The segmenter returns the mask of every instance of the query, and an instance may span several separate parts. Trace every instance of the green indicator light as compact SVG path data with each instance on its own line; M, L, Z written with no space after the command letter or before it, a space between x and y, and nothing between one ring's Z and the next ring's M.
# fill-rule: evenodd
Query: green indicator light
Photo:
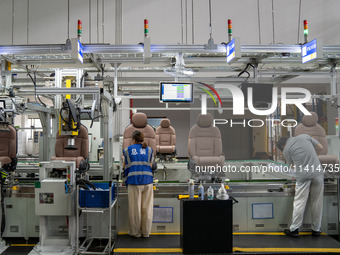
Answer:
M80 28L78 31L78 34L81 34L82 32L82 30Z
M147 34L148 34L148 29L144 29L144 33Z
M228 29L228 33L231 34L232 33L232 29Z
M304 32L305 35L308 35L308 29L305 29Z

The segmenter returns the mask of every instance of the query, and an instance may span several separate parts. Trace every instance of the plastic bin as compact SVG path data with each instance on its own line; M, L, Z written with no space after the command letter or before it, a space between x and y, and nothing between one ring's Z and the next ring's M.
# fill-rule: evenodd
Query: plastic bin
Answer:
M100 188L102 190L88 190L80 189L79 192L79 205L80 207L93 208L108 208L110 204L109 201L109 183L93 183L93 184L96 188ZM114 199L115 197L115 184L116 183L112 182L112 197L111 204Z

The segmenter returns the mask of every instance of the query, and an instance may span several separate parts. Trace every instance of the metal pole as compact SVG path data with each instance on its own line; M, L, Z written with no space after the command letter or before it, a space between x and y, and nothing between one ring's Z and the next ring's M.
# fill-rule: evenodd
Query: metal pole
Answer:
M76 185L76 254L80 253L79 252L79 185Z
M118 69L117 71L118 67L118 65L115 61L114 66L114 98L116 98L118 93Z
M201 113L202 115L206 115L207 113L207 96L206 94L202 94L201 101Z
M258 63L256 63L258 62L254 63L254 77L255 83L258 83Z
M336 63L332 63L331 72L331 95L336 95L337 93L336 75Z
M338 178L337 181L337 201L338 217L338 239L340 242L340 183Z

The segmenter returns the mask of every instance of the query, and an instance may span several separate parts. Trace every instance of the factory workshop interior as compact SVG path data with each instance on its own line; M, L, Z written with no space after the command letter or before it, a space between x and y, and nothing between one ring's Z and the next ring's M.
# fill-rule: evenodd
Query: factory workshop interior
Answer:
M340 254L339 110L340 86L337 81L340 57L340 2L336 0L161 0L0 0L0 239L0 255L143 254Z

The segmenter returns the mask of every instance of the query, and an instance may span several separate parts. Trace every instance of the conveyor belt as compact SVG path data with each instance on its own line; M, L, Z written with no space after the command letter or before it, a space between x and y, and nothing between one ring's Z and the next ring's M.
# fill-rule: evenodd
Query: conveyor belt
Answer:
M301 233L301 238L295 238L289 237L280 232L265 232L261 233L234 233L233 254L300 254L325 254L327 253L340 254L340 242L326 235L322 235L319 237L314 237L309 233ZM150 238L134 238L127 235L118 235L114 250L114 254L118 255L129 254L174 254L172 255L182 254L182 250L180 248L180 238L179 234L175 235L156 235L150 235Z

